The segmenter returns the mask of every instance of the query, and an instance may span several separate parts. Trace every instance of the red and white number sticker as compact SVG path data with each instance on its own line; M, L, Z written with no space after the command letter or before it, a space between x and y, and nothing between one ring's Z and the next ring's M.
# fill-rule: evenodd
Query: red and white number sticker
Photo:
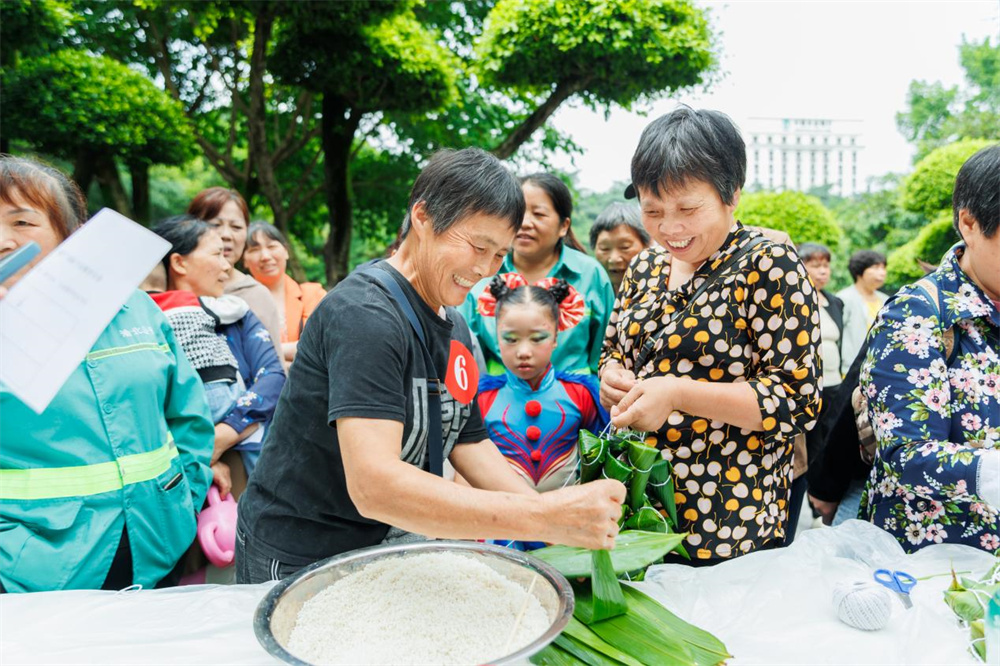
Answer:
M467 405L471 403L477 393L479 377L478 367L470 350L459 341L451 340L450 353L448 363L448 368L445 379L445 385L453 398L463 405Z

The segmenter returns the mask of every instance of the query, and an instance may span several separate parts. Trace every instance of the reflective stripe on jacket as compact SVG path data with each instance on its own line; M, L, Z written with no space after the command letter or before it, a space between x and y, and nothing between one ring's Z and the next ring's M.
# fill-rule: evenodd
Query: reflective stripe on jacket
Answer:
M135 582L150 587L167 575L194 539L196 510L200 509L212 476L209 464L215 436L201 382L175 341L173 332L162 313L145 293L135 292L112 320L46 410L40 416L0 385L0 578L8 592L98 588L103 584L123 530L127 526L132 553Z

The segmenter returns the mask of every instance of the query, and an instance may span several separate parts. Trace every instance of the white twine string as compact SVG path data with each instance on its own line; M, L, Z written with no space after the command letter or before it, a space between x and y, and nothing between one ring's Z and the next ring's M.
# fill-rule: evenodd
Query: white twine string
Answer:
M128 594L133 592L137 592L143 590L143 585L139 584L134 584L121 589L114 594Z

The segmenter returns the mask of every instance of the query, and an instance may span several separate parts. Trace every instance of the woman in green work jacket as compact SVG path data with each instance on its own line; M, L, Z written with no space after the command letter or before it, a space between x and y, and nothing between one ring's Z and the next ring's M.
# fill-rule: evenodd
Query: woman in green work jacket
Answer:
M147 295L137 290L116 314L48 407L37 415L0 382L0 583L4 592L74 589L119 589L136 583L149 587L171 582L173 568L195 537L197 508L201 507L212 477L209 465L214 434L201 381L178 346L166 318ZM42 247L35 264L83 223L86 211L83 195L62 173L29 160L0 156L0 258L33 239ZM3 284L9 289L30 267Z

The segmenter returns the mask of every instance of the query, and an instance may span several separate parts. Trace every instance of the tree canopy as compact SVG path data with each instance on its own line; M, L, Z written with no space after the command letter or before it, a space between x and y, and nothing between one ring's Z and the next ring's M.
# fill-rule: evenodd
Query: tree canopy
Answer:
M718 62L716 40L703 11L688 0L506 0L368 2L361 0L303 2L194 0L40 0L3 2L3 58L34 57L66 47L141 70L174 101L159 135L184 136L183 145L197 149L226 185L240 191L255 209L269 209L275 224L293 236L293 248L322 254L329 284L341 279L361 254L394 234L404 214L394 189L407 190L414 174L434 150L474 145L492 150L498 157L527 156L544 164L559 151L575 151L575 144L546 123L561 103L574 98L596 107L627 106L687 87L709 84ZM42 145L40 128L32 126L24 137L31 145ZM10 29L21 24L38 39L21 40ZM113 159L126 163L131 145L116 148ZM180 108L189 133L172 131ZM304 256L292 256L293 270L312 264ZM104 202L115 207L125 203L108 192ZM142 170L131 173L133 183L145 183ZM159 147L141 154L168 157ZM117 142L120 132L109 132L107 143Z
M193 140L181 106L153 84L147 77L110 58L93 56L70 50L64 50L42 57L24 60L17 68L4 75L2 121L5 132L27 137L40 149L56 155L75 158L80 151L103 152L131 161L179 165L194 156Z
M610 106L615 103L627 108L636 101L666 92L706 83L716 64L712 35L703 12L686 0L607 0L603 2L553 2L549 0L500 0L489 14L482 39L476 47L480 57L477 69L486 85L536 94L543 100L525 122L494 150L502 158L512 154L522 133L530 136L564 100L577 94L586 104Z
M960 62L965 72L965 86L946 87L939 82L912 81L908 92L907 109L896 116L897 127L907 140L916 146L915 161L919 161L933 150L962 138L998 138L1000 131L1000 44L994 44L988 36L982 43L964 41L959 48Z

